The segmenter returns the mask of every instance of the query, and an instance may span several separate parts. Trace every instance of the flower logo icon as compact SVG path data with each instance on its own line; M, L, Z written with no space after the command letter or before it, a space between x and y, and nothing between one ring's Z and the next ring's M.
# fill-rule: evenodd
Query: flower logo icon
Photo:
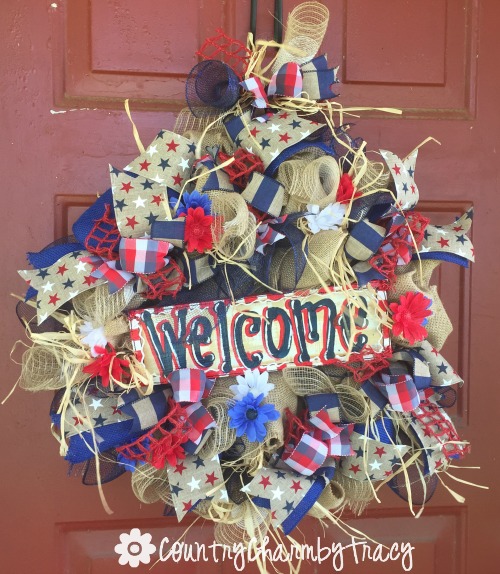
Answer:
M150 533L141 534L141 532L138 528L134 528L128 533L124 533L120 534L120 543L115 546L114 550L120 556L118 561L120 565L125 565L129 564L132 568L138 567L140 563L149 564L151 555L156 551L155 545L151 543L152 537Z

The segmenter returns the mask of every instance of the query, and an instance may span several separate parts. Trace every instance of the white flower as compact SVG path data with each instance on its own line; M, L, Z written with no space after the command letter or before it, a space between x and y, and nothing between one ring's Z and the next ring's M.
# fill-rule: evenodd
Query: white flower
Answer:
M85 321L83 325L80 328L80 335L86 335L81 338L81 341L90 347L91 356L96 357L101 355L96 351L95 347L100 347L105 348L108 342L104 332L104 328L101 326L95 328L91 322Z
M319 205L306 205L309 212L305 217L308 222L309 228L313 234L315 234L322 230L332 230L340 227L344 218L346 211L346 206L340 203L334 203L328 205L320 211Z
M268 382L268 372L264 372L260 373L258 369L244 371L244 375L236 377L238 384L236 385L231 385L230 388L234 395L237 402L251 392L255 398L262 393L266 397L271 390L274 389L274 384Z
M117 544L114 549L120 556L118 561L120 565L125 565L129 564L132 568L138 567L140 563L149 564L151 555L156 551L155 545L151 543L152 537L150 533L141 534L141 531L137 528L133 528L129 534L125 533L120 534L120 544Z

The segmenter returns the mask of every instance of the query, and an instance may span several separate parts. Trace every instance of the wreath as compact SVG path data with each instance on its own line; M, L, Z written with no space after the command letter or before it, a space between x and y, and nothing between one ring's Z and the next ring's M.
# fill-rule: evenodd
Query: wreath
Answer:
M189 512L214 521L217 542L231 543L263 538L269 528L288 536L306 515L339 524L344 508L359 515L385 485L408 502L413 513L428 501L454 461L468 453L469 443L460 439L448 412L463 381L439 351L453 328L430 276L442 260L467 267L475 255L468 233L473 211L444 226L433 225L417 210L419 192L414 178L418 148L402 158L387 150L368 154L364 140L351 137L348 120L360 109L342 107L333 91L338 73L318 51L329 20L326 6L308 1L290 12L283 44L249 38L247 46L221 32L204 43L186 82L187 107L179 113L174 131L162 130L146 149L134 129L141 154L122 169L110 165L111 186L74 224L71 235L27 256L32 269L19 272L29 289L16 308L30 341L22 357L21 388L54 392L49 417L62 454L87 485L97 485L106 509L102 485L128 474L134 495L143 503L165 502L165 512L181 519Z

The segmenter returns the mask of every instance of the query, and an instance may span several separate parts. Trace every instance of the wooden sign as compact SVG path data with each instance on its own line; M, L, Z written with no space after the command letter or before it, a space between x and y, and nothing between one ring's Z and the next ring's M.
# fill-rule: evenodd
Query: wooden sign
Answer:
M156 382L162 381L171 371L182 368L196 368L204 370L209 377L217 377L240 374L247 369L280 370L288 366L316 366L357 360L372 360L390 347L389 330L382 324L385 317L385 293L366 288L343 291L332 288L296 292L285 294L248 297L231 303L228 299L158 308L136 310L129 313L131 336L137 357L154 376Z

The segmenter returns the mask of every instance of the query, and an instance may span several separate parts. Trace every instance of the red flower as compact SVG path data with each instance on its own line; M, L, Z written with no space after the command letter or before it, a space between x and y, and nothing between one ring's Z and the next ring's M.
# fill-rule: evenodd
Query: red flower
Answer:
M355 199L363 195L359 192L355 192L354 186L351 178L346 172L341 176L340 180L338 190L337 188L336 202L341 203L349 203L351 200L351 198Z
M109 349L96 346L95 349L100 355L90 364L83 368L83 372L89 374L93 377L101 377L101 382L103 387L109 387L111 379L122 381L127 378L129 374L128 371L129 363L127 360L119 358L113 347L109 346Z
M213 217L210 215L205 215L203 207L199 207L195 208L188 208L188 212L185 221L185 234L184 238L188 252L197 251L201 253L212 248L213 241L212 237L211 228L213 221Z
M395 337L402 335L412 346L415 342L424 340L427 335L427 331L424 326L428 322L427 317L433 313L428 309L432 303L430 299L426 297L420 292L408 292L400 298L399 303L390 303L390 309L392 313L393 324L392 331Z
M166 435L162 440L154 445L151 449L150 461L153 466L158 469L164 468L165 464L167 463L171 466L175 467L178 460L182 460L186 458L186 454L182 446L174 441L170 435Z

